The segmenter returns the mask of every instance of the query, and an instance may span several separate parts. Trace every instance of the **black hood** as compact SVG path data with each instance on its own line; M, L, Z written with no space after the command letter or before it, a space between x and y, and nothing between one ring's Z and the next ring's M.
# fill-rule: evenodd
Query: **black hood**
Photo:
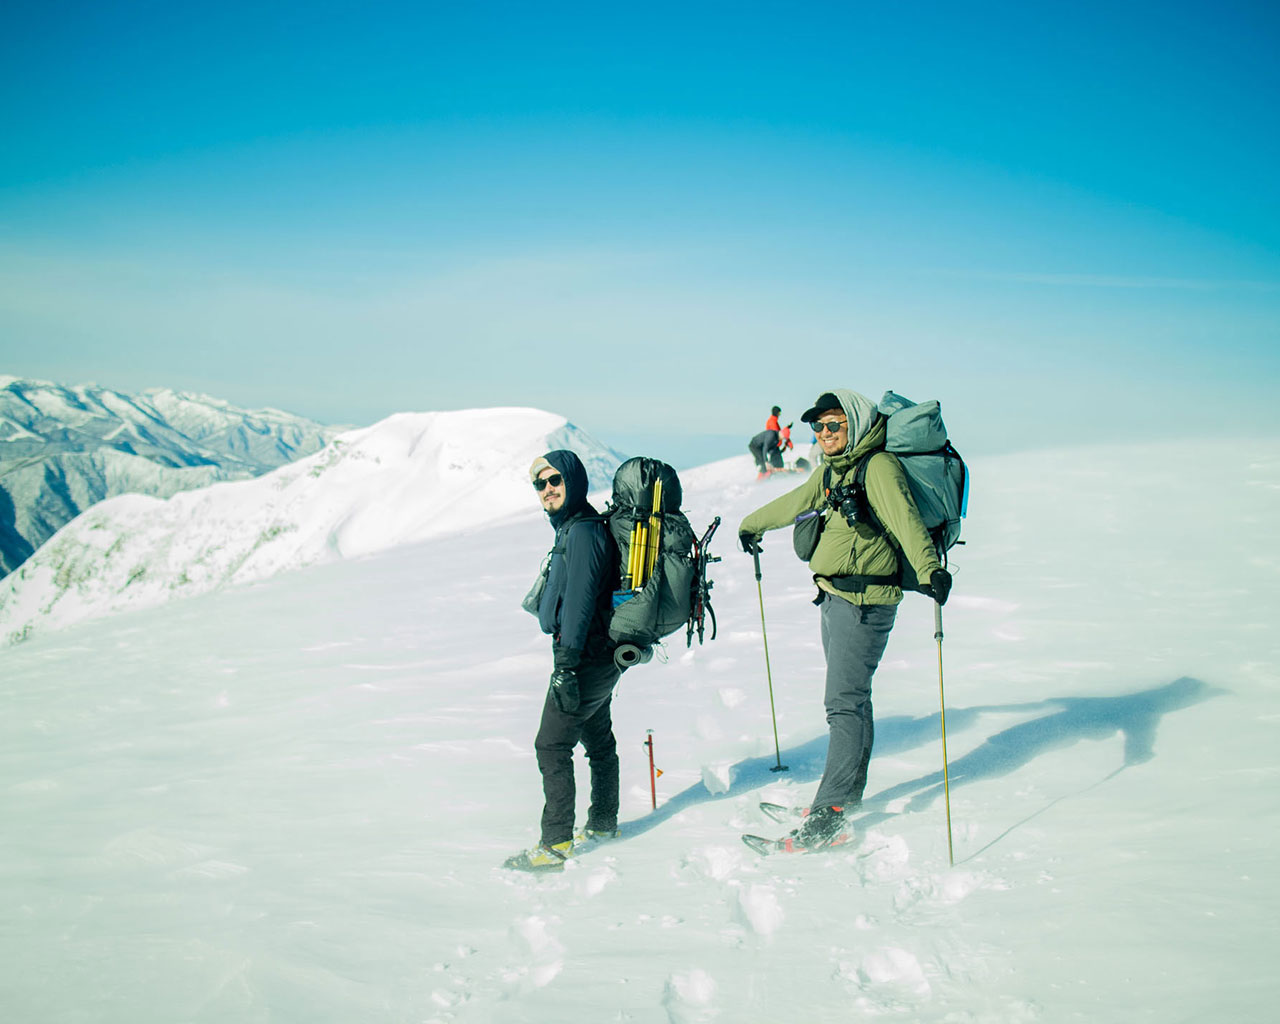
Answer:
M559 511L549 514L550 523L557 527L566 520L584 511L594 515L594 510L587 500L589 487L587 473L584 466L577 455L571 451L562 449L548 452L542 457L564 477L566 494L566 500Z

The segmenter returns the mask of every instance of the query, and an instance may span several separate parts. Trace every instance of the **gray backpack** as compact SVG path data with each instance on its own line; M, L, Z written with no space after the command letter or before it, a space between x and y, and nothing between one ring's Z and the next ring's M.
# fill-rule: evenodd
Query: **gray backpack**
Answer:
M966 465L949 440L938 401L932 400L917 404L889 390L881 399L878 411L888 417L885 450L898 456L924 524L933 539L941 557L960 540L961 520L967 515L969 477ZM859 471L865 476L865 465Z

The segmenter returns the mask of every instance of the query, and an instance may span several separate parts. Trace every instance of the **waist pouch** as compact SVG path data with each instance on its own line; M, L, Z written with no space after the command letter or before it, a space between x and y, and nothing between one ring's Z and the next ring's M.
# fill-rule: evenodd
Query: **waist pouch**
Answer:
M813 557L825 524L824 510L820 509L800 514L795 519L792 538L794 551L800 560L807 562Z
M521 603L523 609L536 617L538 616L541 600L546 588L550 569L551 553L548 553L543 562L537 578Z

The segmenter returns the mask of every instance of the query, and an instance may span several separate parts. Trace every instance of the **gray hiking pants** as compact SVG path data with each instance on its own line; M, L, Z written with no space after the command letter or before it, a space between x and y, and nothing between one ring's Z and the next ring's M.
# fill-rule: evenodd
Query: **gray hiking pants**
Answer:
M829 744L824 774L811 806L856 807L862 799L873 742L872 678L882 656L896 617L896 605L871 605L858 607L841 598L824 593L821 605L821 637L827 664L825 702L829 732Z
M537 762L542 775L545 803L541 821L541 841L549 846L572 839L576 806L576 790L573 757L574 748L582 742L590 765L591 802L586 827L609 831L616 826L619 804L619 763L611 719L611 696L621 672L613 663L611 651L607 656L582 662L577 670L580 692L580 708L571 714L560 711L548 689L535 746Z

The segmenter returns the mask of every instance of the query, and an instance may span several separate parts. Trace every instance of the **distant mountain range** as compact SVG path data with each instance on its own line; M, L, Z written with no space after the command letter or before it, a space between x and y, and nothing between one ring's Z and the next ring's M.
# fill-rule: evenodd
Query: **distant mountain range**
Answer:
M247 410L208 396L155 388L132 395L92 385L70 386L0 375L0 578L12 572L59 529L98 501L129 493L161 498L221 481L250 479L319 450L342 430L272 409Z
M535 409L502 408L394 415L374 425L339 435L324 449L254 479L221 483L166 498L128 494L102 501L59 531L17 570L0 582L0 646L78 621L249 582L308 565L364 555L520 515L540 515L527 473L535 457L550 449L567 448L577 452L585 464L593 491L607 488L623 456L593 440L561 416Z

